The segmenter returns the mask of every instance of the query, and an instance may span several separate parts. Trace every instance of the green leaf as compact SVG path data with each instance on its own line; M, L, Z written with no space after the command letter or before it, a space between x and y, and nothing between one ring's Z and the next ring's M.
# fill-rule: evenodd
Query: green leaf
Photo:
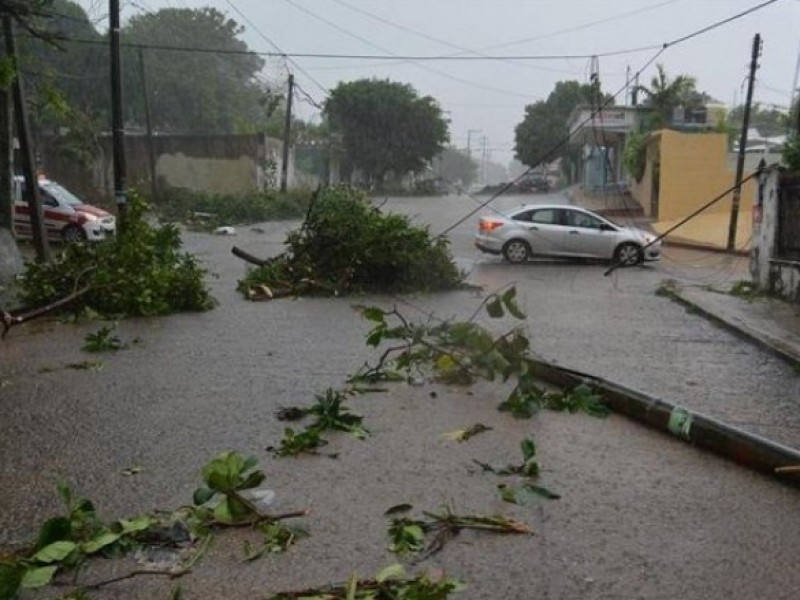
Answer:
M35 548L38 550L43 548L54 542L69 539L72 532L72 528L70 519L63 517L54 517L46 521L42 526L37 537Z
M25 569L19 564L0 563L0 600L9 600L15 597L21 585Z
M378 323L381 323L385 322L385 315L384 311L377 307L365 307L362 312L362 316L368 320Z
M536 448L535 444L532 439L528 438L524 438L520 444L522 453L525 460L527 461L536 456Z
M114 543L119 540L122 534L106 531L84 543L81 548L86 554L93 554Z
M249 475L241 485L237 486L237 489L248 489L257 487L265 480L266 476L262 471L255 471Z
M491 301L486 304L486 308L487 312L491 318L500 318L504 316L504 311L502 303L499 297L495 295Z
M57 566L48 566L46 567L36 567L26 570L21 581L21 586L24 588L36 588L48 585L52 580L58 568Z
M561 498L560 494L553 492L547 488L538 485L530 484L524 484L521 488L531 493L538 495L548 499L559 499Z
M348 580L346 587L346 600L355 600L358 587L358 578L354 573Z
M67 483L63 481L57 481L57 489L60 497L69 511L72 507L72 493L71 489Z
M398 563L396 563L383 568L376 576L376 581L380 583L389 580L401 579L405 574L405 570L404 566Z
M215 491L207 487L201 487L196 489L193 495L193 501L196 506L200 506L206 503L212 499L216 493Z
M143 516L128 520L123 519L119 521L122 528L122 534L126 535L143 531L149 528L158 522L156 520L148 516Z
M77 544L71 541L57 541L46 546L37 552L31 559L36 562L45 563L60 562L64 560L77 548Z
M526 315L521 311L516 303L516 288L511 286L501 297L503 304L510 314L516 318L521 320L526 318Z

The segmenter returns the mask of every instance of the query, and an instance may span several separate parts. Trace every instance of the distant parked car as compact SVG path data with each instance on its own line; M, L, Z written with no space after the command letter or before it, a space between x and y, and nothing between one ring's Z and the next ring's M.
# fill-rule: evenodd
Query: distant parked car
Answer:
M549 180L544 175L533 175L523 178L517 185L518 190L522 192L546 192L550 191L551 187Z
M514 263L523 263L533 256L586 258L593 258L616 261L624 265L638 264L646 260L659 260L661 245L654 234L638 228L619 225L602 216L584 208L560 205L526 205L506 214L481 217L475 243L479 249L490 254L501 255L508 261Z
M71 242L84 240L97 241L115 233L116 229L116 221L114 216L102 209L85 203L79 198L57 183L40 177L38 183L42 201L46 232L49 240L60 240ZM16 175L13 180L14 196L14 234L21 239L28 239L33 235L30 218L29 195L26 190L24 178Z

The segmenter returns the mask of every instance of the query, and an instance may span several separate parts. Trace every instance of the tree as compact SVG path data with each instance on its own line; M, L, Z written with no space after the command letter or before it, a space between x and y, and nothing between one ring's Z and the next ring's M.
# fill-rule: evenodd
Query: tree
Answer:
M459 182L463 186L468 186L476 180L478 168L477 164L463 152L451 147L447 148L435 157L433 161L433 169L436 175L448 182Z
M650 87L638 86L634 89L646 95L643 105L652 109L649 129L659 129L670 123L674 109L680 105L686 105L690 103L700 104L703 96L696 92L696 78L686 75L678 75L671 82L662 64L657 64L657 74L652 78Z
M578 106L584 104L593 106L608 105L612 97L601 94L596 84L582 84L577 81L560 81L545 101L539 101L525 107L525 119L515 127L515 158L530 167L535 167L543 161L549 162L566 156L570 153L566 143L568 132L567 121L572 111Z
M41 37L42 35L35 22L37 18L48 15L47 9L52 4L52 0L0 0L0 15L6 16L10 16L19 26L35 36Z
M238 38L245 29L213 7L197 9L163 9L158 12L133 16L123 30L123 42L147 45L186 47L201 46L234 54L144 48L148 89L153 126L165 132L230 133L266 122L274 108L274 94L256 79L265 63L260 57L249 52L247 44ZM138 51L129 47L122 56L126 74L125 85L129 99L126 105L126 120L139 124L144 123L144 106L141 90Z
M436 100L429 96L420 97L411 85L386 80L364 79L351 82L341 83L332 91L325 105L324 111L332 131L341 135L346 156L354 166L362 170L370 182L380 186L388 174L400 176L410 172L419 172L444 146L449 139L448 125Z
M771 137L784 135L790 127L790 114L783 110L779 110L775 108L766 108L758 103L754 103L751 108L750 119L750 127L756 128L762 136ZM739 130L743 121L744 107L742 104L733 108L728 115L728 123Z
M42 35L38 37L21 36L19 41L21 70L29 94L31 127L35 135L46 132L58 134L59 149L73 160L84 165L89 163L97 150L96 134L104 128L100 124L108 121L110 105L108 53L101 34L97 32L84 10L77 4L68 0L53 0L50 7L43 16L36 17L30 22ZM89 43L74 43L75 38Z

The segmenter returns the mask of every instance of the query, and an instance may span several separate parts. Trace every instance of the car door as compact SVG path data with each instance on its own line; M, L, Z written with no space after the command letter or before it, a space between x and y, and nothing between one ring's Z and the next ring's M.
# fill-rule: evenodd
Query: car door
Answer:
M571 255L575 256L601 258L611 258L613 251L613 233L603 228L605 223L593 215L579 210L565 209L568 224L565 243L569 248Z
M533 254L556 256L565 255L564 240L566 229L564 225L564 209L549 207L531 209L515 216L514 220L519 222L520 226L526 230L526 237L531 247Z
M70 217L59 204L57 200L48 193L40 188L40 193L46 232L49 240L59 240L61 229ZM18 181L19 193L15 199L15 227L19 236L28 237L32 235L32 228L30 216L31 209L29 203L30 196L23 181Z

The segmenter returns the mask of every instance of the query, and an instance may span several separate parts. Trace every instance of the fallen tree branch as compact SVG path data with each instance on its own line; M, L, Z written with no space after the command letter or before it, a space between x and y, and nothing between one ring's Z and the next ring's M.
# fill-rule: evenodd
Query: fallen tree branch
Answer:
M245 261L251 264L258 266L265 266L269 264L274 261L274 258L262 259L255 256L247 252L236 246L233 246L231 250L232 254Z
M91 284L78 290L63 298L42 307L30 310L26 312L16 315L3 311L0 318L2 318L3 331L0 335L0 339L4 339L10 328L41 316L64 306L72 302L86 293L91 289Z

